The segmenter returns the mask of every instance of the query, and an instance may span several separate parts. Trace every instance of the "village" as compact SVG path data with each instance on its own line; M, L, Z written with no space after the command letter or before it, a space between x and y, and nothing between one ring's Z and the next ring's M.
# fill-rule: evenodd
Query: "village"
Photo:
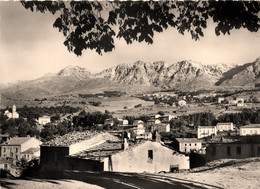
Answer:
M242 125L237 125L232 122L212 122L208 121L209 125L205 125L205 122L200 125L190 123L186 125L177 126L182 118L175 113L169 114L160 111L156 114L144 115L136 119L136 117L126 116L122 118L116 118L105 114L100 121L100 117L95 119L88 114L83 110L81 113L71 114L68 117L59 115L59 118L53 119L52 115L44 115L35 119L37 129L42 132L52 124L61 127L66 122L71 128L62 133L57 133L50 137L43 138L43 135L29 134L25 136L11 134L7 132L5 134L3 128L4 122L1 126L1 142L0 167L2 171L16 177L22 176L26 169L33 169L30 166L38 165L38 171L42 172L72 170L103 172L164 173L174 173L188 171L201 166L210 161L224 159L242 159L260 156L260 123L253 123L247 122ZM17 120L22 119L27 121L27 118L19 118L19 112L14 104L11 111L5 110L2 114L6 121ZM236 105L240 107L245 105L243 98L238 98L229 102L230 106ZM185 98L181 97L176 106L180 108L187 105ZM222 104L227 100L223 97L218 97L216 104ZM90 123L88 118L94 120ZM33 165L29 163L34 161Z

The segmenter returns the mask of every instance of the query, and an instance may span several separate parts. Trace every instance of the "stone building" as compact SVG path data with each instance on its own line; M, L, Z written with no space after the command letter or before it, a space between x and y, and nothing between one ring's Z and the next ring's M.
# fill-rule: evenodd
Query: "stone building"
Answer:
M93 132L87 131L85 132L73 132L56 138L41 145L40 150L41 150L40 163L41 170L46 171L51 170L55 171L69 169L73 169L81 164L84 164L80 167L83 169L85 165L85 169L94 169L92 165L99 171L101 164L97 161L95 165L92 164L88 164L83 159L80 163L73 159L68 157L72 155L91 148L95 146L100 145L108 141L120 141L118 138L108 133L98 132Z
M259 157L260 155L260 136L242 136L244 137L225 139L222 138L220 141L216 141L208 142L206 150L206 160L209 161L221 159L240 159L252 157Z
M142 172L157 173L161 171L169 172L173 170L171 169L185 170L190 168L189 157L179 153L176 151L166 146L159 142L151 141L143 141L136 143L129 143L125 140L124 144L120 143L105 143L80 153L71 156L71 158L77 158L83 160L93 161L94 165L98 160L101 166L100 168L104 171L127 172Z
M42 142L37 139L34 137L14 137L0 145L1 147L1 157L11 160L14 165L15 163L23 158L24 158L27 160L31 160L32 158L39 157L40 155L40 146Z

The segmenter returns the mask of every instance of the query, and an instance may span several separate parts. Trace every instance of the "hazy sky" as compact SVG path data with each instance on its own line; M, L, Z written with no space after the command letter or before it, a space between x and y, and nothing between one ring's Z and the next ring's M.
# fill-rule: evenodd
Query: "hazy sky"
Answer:
M162 33L155 33L154 42L151 46L144 43L135 43L131 45L127 45L123 39L115 41L116 48L111 53L106 53L102 56L98 55L95 51L84 51L82 57L77 57L74 53L69 53L63 44L64 40L62 33L58 32L58 29L52 27L55 19L51 14L43 14L27 10L18 2L10 2L0 2L0 29L1 33L0 38L0 83L4 83L13 82L17 80L26 80L36 78L50 72L55 73L69 65L75 65L84 67L91 72L95 73L107 68L123 63L132 63L138 60L142 60L146 62L165 61L169 64L184 60L192 60L206 64L221 63L235 63L240 64L254 61L260 54L260 31L253 33L243 29L237 30L232 30L230 35L221 36L217 37L214 32L214 28L212 23L208 23L208 29L204 31L205 37L197 41L192 40L189 34L184 35L179 34L174 28L169 29Z

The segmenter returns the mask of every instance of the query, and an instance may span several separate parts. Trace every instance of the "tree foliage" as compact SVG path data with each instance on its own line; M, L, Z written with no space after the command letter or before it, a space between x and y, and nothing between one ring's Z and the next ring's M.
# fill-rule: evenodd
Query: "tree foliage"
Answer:
M63 34L65 38L64 44L70 52L74 52L77 55L82 55L82 51L86 49L94 50L99 54L112 51L115 47L114 38L123 38L128 45L135 41L140 42L145 42L149 44L153 43L154 33L163 31L170 27L176 28L179 33L183 34L186 32L190 33L192 39L197 40L204 35L203 31L207 26L207 21L210 17L216 24L215 31L216 35L225 34L230 34L231 29L245 28L253 33L259 30L259 19L258 15L260 8L260 3L256 1L163 1L123 1L125 2L115 1L111 2L105 1L73 1L69 2L55 1L21 1L22 5L27 9L38 11L42 13L50 12L58 17L55 21L53 27L58 28Z

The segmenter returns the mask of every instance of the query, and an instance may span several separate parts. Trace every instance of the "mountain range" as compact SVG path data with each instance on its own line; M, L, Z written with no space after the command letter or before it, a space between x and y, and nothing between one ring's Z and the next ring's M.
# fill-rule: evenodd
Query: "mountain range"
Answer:
M241 65L228 65L224 64L206 65L188 60L182 61L169 65L162 61L152 62L152 63L140 61L130 64L121 64L96 74L92 74L84 68L76 66L69 66L54 74L47 74L37 79L28 81L23 81L1 89L5 93L9 94L13 93L31 95L39 94L43 95L60 94L75 92L79 93L82 92L90 93L99 92L103 90L118 90L139 92L146 89L171 89L188 90L209 89L238 87L253 87L255 84L260 82L260 58L257 58L255 61Z

